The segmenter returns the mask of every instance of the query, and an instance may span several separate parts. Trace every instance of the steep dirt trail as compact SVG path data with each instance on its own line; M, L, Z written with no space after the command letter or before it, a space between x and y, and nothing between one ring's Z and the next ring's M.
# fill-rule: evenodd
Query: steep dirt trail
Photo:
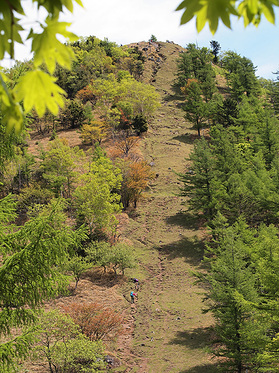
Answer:
M139 204L136 215L130 219L124 234L134 243L140 264L137 274L142 281L142 286L136 306L132 310L135 324L133 345L131 349L133 356L133 372L148 373L173 372L215 372L214 364L206 350L210 337L209 327L212 322L210 315L202 313L202 301L201 290L194 284L191 272L199 268L203 252L203 233L191 216L184 213L186 208L181 204L182 198L177 195L179 188L176 172L184 172L186 165L185 159L189 155L196 132L191 129L184 120L182 111L179 107L179 102L174 98L171 86L174 78L175 64L181 47L163 42L160 48L161 56L167 57L153 76L153 83L162 97L162 105L149 129L148 133L142 144L142 149L145 159L152 164L157 177L151 185L147 198Z

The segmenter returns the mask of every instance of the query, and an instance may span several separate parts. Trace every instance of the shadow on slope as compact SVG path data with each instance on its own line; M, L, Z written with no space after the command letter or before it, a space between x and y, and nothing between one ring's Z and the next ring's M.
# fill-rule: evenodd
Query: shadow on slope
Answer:
M215 373L219 372L217 364L205 364L207 365L202 365L194 367L193 368L178 372L181 373Z
M212 328L197 328L191 331L179 331L177 332L175 337L168 343L174 345L182 345L186 347L188 347L192 349L198 349L205 348L210 346L210 340L212 340L212 332L213 334Z
M212 328L197 328L191 331L181 331L177 332L175 336L168 344L175 345L181 345L191 349L205 349L210 347L213 336L213 332ZM218 372L218 368L216 363L209 363L204 365L199 365L192 368L185 370L179 372L181 373L214 373Z
M186 133L183 135L181 135L173 137L173 140L177 140L178 141L186 144L190 144L192 145L195 140L199 139L199 138L198 134L194 134ZM190 129L194 130L195 128L193 127Z
M167 224L171 225L180 226L180 227L195 230L197 230L199 225L200 217L186 211L187 212L179 212L172 216L167 217L166 220Z
M204 243L196 237L190 238L184 236L181 240L168 244L155 247L158 251L166 256L170 260L177 258L184 258L186 262L194 266L202 268L205 266L201 263L204 253Z

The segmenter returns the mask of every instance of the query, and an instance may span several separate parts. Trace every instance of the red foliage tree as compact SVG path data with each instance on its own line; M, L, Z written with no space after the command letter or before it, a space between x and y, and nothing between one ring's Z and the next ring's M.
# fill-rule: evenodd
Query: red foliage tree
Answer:
M70 315L73 320L76 324L80 326L82 333L84 334L91 340L112 339L122 333L123 329L122 325L123 323L123 317L121 313L97 303L72 303L71 305L64 307L65 312Z

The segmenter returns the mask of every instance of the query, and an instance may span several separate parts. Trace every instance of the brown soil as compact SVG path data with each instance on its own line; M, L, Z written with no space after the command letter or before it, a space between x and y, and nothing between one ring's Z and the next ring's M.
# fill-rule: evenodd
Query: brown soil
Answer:
M183 48L171 43L148 44L150 43L137 43L140 48L149 48L146 52L147 58L144 81L153 83L162 98L162 104L141 143L141 151L147 161L152 164L157 177L150 186L145 199L141 202L136 210L131 210L120 216L119 233L122 238L129 239L135 250L138 260L138 267L134 270L127 271L127 277L115 277L110 274L105 276L98 271L88 271L81 280L76 291L69 296L57 299L45 306L60 308L73 301L102 303L121 310L125 316L125 333L114 343L107 343L107 349L121 360L122 365L112 371L120 372L157 373L166 372L195 373L216 372L216 368L206 348L210 345L212 320L210 315L201 313L203 307L201 289L194 284L193 271L201 268L201 260L203 253L204 230L200 227L200 223L187 213L187 209L182 205L183 199L178 196L179 186L176 173L183 172L189 165L185 159L189 156L196 133L184 119L179 98L171 88L173 82L176 63L179 53ZM141 281L141 289L138 293L139 297L134 305L129 304L129 294L131 287L130 277L138 277ZM78 133L74 131L63 131L58 136L66 138L71 146L81 145ZM38 142L46 148L48 137L30 139L30 148L34 155L38 153ZM44 373L44 369L35 372Z

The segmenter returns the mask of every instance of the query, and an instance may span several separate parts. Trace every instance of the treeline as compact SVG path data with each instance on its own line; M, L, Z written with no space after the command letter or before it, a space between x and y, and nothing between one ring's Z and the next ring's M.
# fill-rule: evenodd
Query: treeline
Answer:
M133 204L135 209L153 175L153 171L140 154L138 147L140 135L148 130L148 123L161 103L154 87L140 82L144 63L142 52L137 48L120 47L109 41L88 37L71 44L75 57L72 63L72 71L57 66L54 74L61 90L65 92L64 105L56 116L48 112L40 118L34 111L26 116L24 130L18 135L5 132L4 118L0 115L0 244L1 251L0 284L0 352L1 372L11 372L22 367L17 364L30 355L34 364L39 360L48 366L50 372L95 371L105 367L103 338L120 334L123 318L119 312L93 303L78 311L90 320L85 327L75 315L76 306L69 310L68 315L51 313L43 315L38 321L38 312L44 301L65 293L70 280L74 278L77 286L83 272L97 266L112 270L116 276L124 273L125 269L135 267L134 249L124 241L119 240L117 229L119 213ZM8 83L11 87L32 68L32 60L18 63L6 72L10 79ZM51 137L46 150L38 142L38 154L32 155L28 149L28 139L30 133ZM63 137L63 130L74 129L79 131L84 150L77 147L70 147ZM11 334L15 329L24 325L23 334L15 336Z
M256 69L250 60L231 51L215 56L210 49L197 47L191 43L179 59L176 85L185 99L183 105L186 118L191 121L201 136L195 143L185 173L178 175L182 184L181 195L189 198L186 203L191 211L208 225L210 235L204 259L208 272L196 274L206 289L206 302L215 319L214 327L216 338L212 351L221 358L220 365L225 371L239 372L278 372L279 347L278 343L279 329L278 325L279 311L278 305L279 255L278 223L279 199L278 169L279 162L278 81L259 80L255 75ZM217 79L225 78L226 85L218 86ZM202 127L209 130L201 132Z

